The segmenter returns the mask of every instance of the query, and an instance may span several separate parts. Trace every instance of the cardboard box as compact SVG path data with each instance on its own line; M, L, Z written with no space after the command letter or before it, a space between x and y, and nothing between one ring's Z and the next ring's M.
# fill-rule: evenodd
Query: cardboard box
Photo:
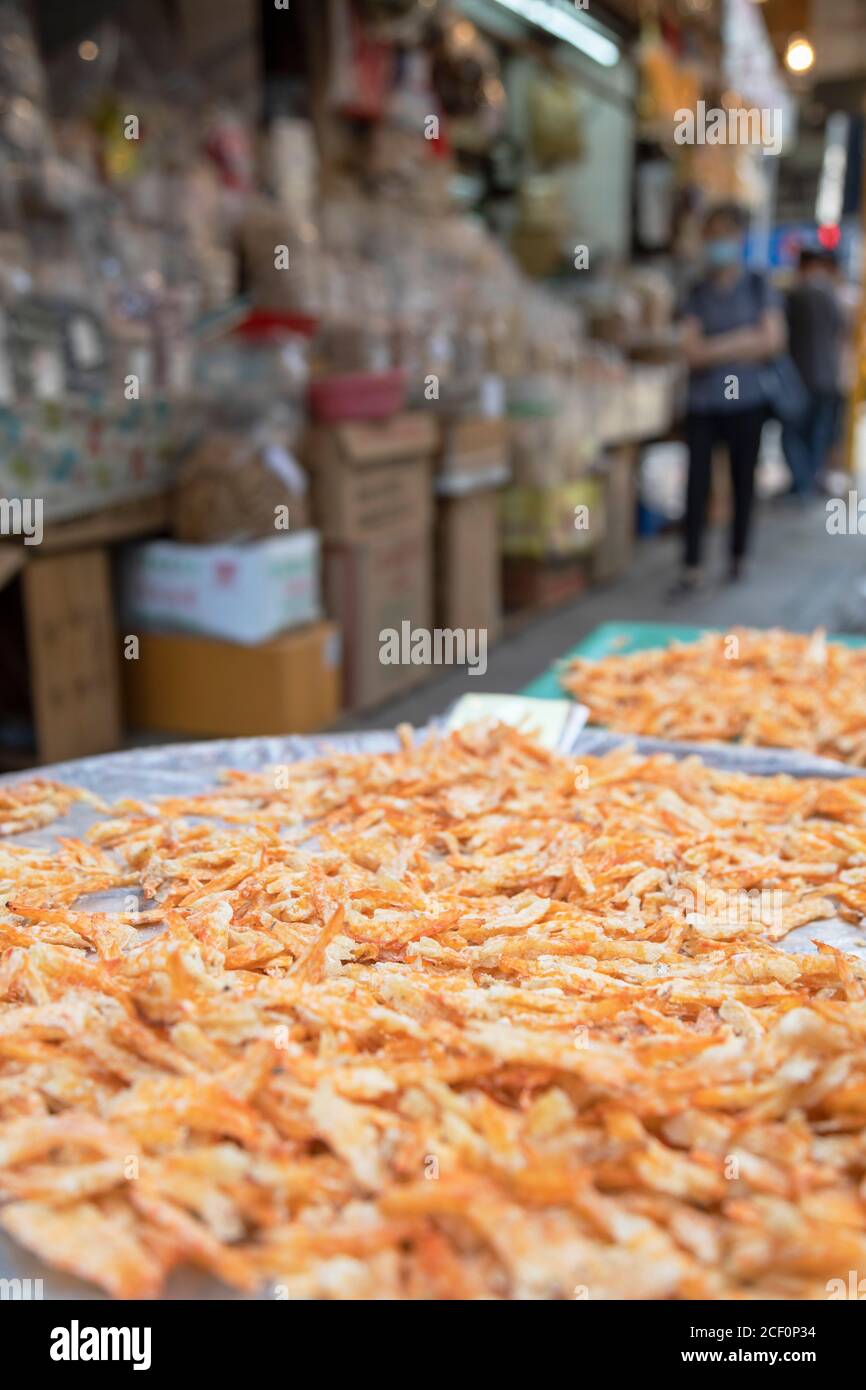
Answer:
M101 548L28 560L23 571L24 611L30 670L31 699L38 758L43 763L107 752L119 747L121 740L120 699L115 656L114 619L108 552Z
M195 545L160 540L129 548L124 557L122 580L122 610L125 622L137 629L187 632L250 645L261 643L281 632L320 618L319 533L309 530L241 544Z
M79 519L46 524L41 545L32 547L13 540L0 542L0 597L3 601L4 644L0 652L0 719L12 721L12 739L4 739L0 760L4 766L27 766L112 751L121 744L120 686L117 676L117 638L108 544L163 528L167 520L166 498L161 497L116 505Z
M127 722L131 727L200 736L253 736L311 732L332 725L340 710L340 640L337 628L329 622L317 622L253 647L188 635L145 634L140 637L139 658L122 662Z
M443 495L459 495L467 490L501 485L510 478L510 433L508 421L504 419L476 417L461 419L446 419L441 422L441 446L438 458L437 491Z
M339 623L344 637L344 697L347 708L360 709L380 703L401 694L431 675L428 666L384 664L380 661L381 633L388 628L400 632L402 623L408 621L413 628L432 628L432 548L431 531L406 528L365 545L327 545L324 554L325 601L329 616Z
M437 511L436 558L436 624L444 628L474 628L487 630L489 642L499 636L501 625L501 570L499 524L499 492L485 491L440 501Z
M501 492L502 528L502 548L505 555L539 558L578 555L589 551L599 542L604 529L603 495L597 479L586 478L549 487L510 487Z
M605 525L598 544L593 553L593 579L603 582L615 578L627 568L632 558L636 534L637 488L639 461L637 445L625 445L605 450L598 463L599 481L602 489Z
M0 586L3 608L3 643L0 652L0 720L5 727L2 763L44 763L111 751L119 745L121 736L119 687L117 682L115 630L108 554L101 548L61 554L43 554L44 548L10 544L0 545Z
M366 542L408 525L418 531L432 527L432 468L438 445L436 422L421 412L398 415L382 421L366 421L311 428L302 454L312 477L314 516L325 540L339 542Z

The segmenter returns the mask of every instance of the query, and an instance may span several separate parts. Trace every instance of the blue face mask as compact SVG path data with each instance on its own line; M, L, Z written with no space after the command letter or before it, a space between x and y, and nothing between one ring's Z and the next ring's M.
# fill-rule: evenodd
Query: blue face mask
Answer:
M708 266L712 269L724 269L739 263L741 256L741 244L738 238L719 238L708 241L705 245L705 259Z

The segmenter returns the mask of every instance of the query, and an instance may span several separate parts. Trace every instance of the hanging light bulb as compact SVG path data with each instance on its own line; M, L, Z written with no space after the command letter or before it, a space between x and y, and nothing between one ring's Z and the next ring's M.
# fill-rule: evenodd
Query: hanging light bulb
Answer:
M792 73L803 73L811 69L815 61L815 51L810 41L803 34L795 34L789 38L785 54L785 64Z

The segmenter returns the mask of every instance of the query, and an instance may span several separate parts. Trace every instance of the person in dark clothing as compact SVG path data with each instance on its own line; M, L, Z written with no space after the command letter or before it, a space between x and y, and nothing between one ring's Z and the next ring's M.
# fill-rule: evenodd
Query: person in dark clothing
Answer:
M734 515L730 546L730 579L739 579L749 537L755 473L763 424L766 418L766 403L761 366L784 350L786 336L784 318L772 288L764 276L743 266L743 242L748 218L738 206L726 203L710 211L704 223L705 272L686 298L682 326L683 346L689 370L686 430L689 458L683 571L670 596L686 595L700 585L702 546L710 484L713 448L718 442L727 446L731 469Z
M782 438L783 450L792 475L792 491L803 498L813 490L817 479L824 468L835 437L839 410L840 363L845 329L845 318L834 287L835 256L828 252L805 249L800 254L798 279L788 294L786 304L789 350L809 396L808 408L802 419L784 424Z

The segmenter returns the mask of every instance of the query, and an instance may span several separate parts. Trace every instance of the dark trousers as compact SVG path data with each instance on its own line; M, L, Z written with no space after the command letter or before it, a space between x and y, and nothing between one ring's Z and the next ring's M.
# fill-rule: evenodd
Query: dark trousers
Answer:
M685 522L685 564L689 567L699 566L710 486L713 448L719 442L727 446L730 462L734 510L730 549L732 558L740 559L746 550L752 511L755 471L766 412L763 406L723 413L687 415L686 428L689 462Z
M826 465L830 450L835 442L839 412L839 397L833 392L811 392L809 407L803 419L784 426L782 434L783 451L792 475L794 490L801 495L808 495L812 490L818 477Z

